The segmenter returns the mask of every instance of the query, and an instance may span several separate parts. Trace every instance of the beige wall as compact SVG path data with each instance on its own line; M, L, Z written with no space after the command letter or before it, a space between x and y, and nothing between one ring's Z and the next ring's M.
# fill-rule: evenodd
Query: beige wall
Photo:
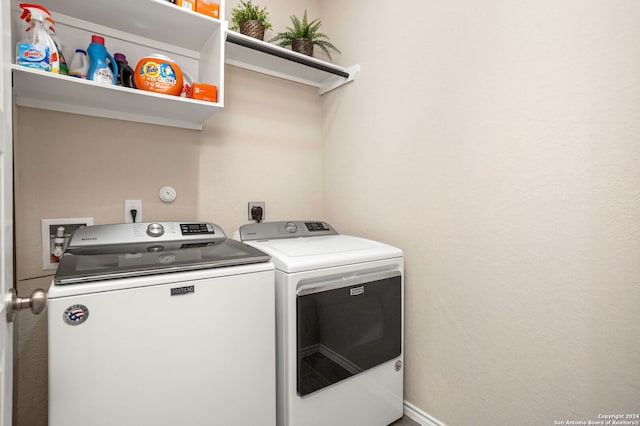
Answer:
M597 420L598 414L638 413L640 397L640 290L640 54L640 3L632 1L597 1L477 2L473 1L435 2L412 0L399 4L354 0L343 2L322 1L326 31L345 52L339 60L345 65L360 63L363 72L355 83L323 97L324 185L324 216L341 231L388 241L406 250L406 400L450 425L551 425L556 420Z
M322 148L321 131L322 113L321 102L317 89L271 77L265 77L250 71L228 66L226 80L229 89L224 112L209 120L202 134L203 141L199 150L200 160L198 179L198 218L218 223L230 235L242 224L248 222L248 201L266 201L266 220L284 220L294 218L322 217Z

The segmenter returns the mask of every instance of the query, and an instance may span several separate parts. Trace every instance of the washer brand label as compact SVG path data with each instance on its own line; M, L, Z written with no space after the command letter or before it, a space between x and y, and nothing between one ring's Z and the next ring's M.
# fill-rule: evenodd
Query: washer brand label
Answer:
M84 305L80 304L76 304L69 307L64 311L63 316L63 321L67 324L72 326L76 326L82 324L87 320L89 316L89 312L88 308Z
M351 296L355 296L360 295L364 293L364 287L362 286L358 287L355 287L350 289L350 294Z
M193 293L195 292L195 287L193 286L184 286L186 287L171 288L170 291L171 289L170 295L172 296L183 295Z

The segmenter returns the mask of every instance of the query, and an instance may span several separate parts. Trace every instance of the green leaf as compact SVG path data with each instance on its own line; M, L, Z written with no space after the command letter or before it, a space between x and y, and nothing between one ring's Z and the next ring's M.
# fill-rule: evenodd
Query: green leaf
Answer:
M329 38L326 34L318 32L319 28L321 27L322 23L319 19L315 19L310 22L308 20L307 10L305 9L302 20L294 15L289 16L293 27L287 27L285 32L279 33L268 42L276 42L281 47L290 46L295 39L304 38L310 39L313 44L316 45L331 59L329 49L341 53L334 45L329 42Z
M246 0L248 1L241 0L239 5L238 5L232 9L232 16L230 29L237 31L242 23L251 20L255 20L259 22L267 29L271 29L272 25L269 20L268 13L266 7L260 7L257 5L252 4L252 0Z

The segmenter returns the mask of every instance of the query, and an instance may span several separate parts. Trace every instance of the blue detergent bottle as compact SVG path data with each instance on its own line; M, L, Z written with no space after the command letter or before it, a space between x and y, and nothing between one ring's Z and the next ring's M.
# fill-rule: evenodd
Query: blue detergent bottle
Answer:
M112 56L107 51L104 45L104 38L96 35L92 35L92 39L87 51L89 58L90 65L86 79L95 81L101 84L113 85L117 85L117 81L118 67L116 62ZM111 69L107 63L108 58L112 68Z

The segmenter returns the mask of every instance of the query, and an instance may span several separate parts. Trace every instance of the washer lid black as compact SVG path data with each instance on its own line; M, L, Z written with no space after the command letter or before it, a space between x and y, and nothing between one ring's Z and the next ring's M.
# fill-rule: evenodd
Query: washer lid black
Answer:
M163 242L144 244L128 244L71 249L66 252L60 261L54 280L55 284L62 285L131 277L223 267L266 262L271 259L268 255L257 249L234 240L219 238L194 242Z

